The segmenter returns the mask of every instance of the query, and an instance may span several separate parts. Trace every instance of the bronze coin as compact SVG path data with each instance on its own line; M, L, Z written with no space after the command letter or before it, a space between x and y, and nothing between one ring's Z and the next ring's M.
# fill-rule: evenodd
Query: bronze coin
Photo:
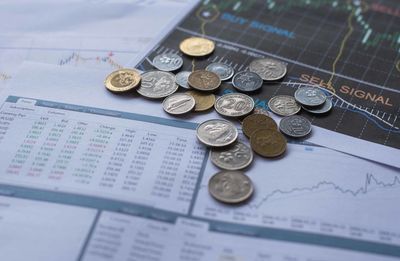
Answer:
M189 76L188 81L189 85L193 88L200 91L213 91L219 88L221 81L218 75L212 72L207 71L203 70L199 70L192 72Z
M277 157L283 154L286 150L287 142L284 136L277 130L272 130L263 129L255 131L250 138L250 143L253 150L258 154L263 157L271 158L272 157Z
M243 127L242 125L243 132L246 136L246 137L250 138L253 132L260 129L266 129L277 130L277 125L275 121L271 118L262 114L252 114L248 116L243 120Z
M216 99L214 94L212 94L196 91L192 90L194 91L189 91L185 93L191 96L195 99L195 106L194 111L200 112L201 111L205 111L213 107Z

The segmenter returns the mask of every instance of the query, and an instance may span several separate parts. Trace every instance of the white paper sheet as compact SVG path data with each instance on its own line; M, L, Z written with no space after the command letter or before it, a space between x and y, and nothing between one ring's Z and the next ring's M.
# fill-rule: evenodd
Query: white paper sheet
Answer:
M57 180L49 179L49 172L23 167L15 169L18 175L10 175L10 159L0 162L0 168L6 168L6 173L1 176L1 182L14 187L24 187L34 190L41 189L74 193L74 197L99 196L100 207L171 222L181 216L191 219L201 219L222 234L218 242L229 241L250 250L254 242L237 240L229 234L247 234L274 241L279 240L295 243L296 247L315 244L316 249L324 249L328 246L364 252L382 253L395 256L400 246L400 235L397 224L400 213L396 205L400 180L398 170L333 151L325 148L301 144L289 144L286 157L279 160L267 160L256 157L254 165L245 172L254 180L256 193L248 203L242 206L225 206L214 201L208 194L206 187L209 177L218 170L208 162L170 172L154 173L160 160L147 160L152 166L135 177L144 182L141 194L151 192L144 201L133 191L127 194L121 193L121 178L130 172L113 170L113 177L105 175L104 169L94 170L93 175L74 176L76 166L82 167L81 161L74 161L64 174L64 178ZM156 153L168 155L163 161L173 168L179 161L182 167L188 161L187 156L191 154L191 163L204 160L200 150L190 149L190 142L176 143L176 135L185 140L195 139L195 131L191 123L216 116L212 113L193 118L187 117L188 123L163 113L160 101L149 101L135 94L117 95L108 92L103 85L104 71L25 63L12 83L0 96L1 112L20 111L23 124L20 128L21 135L14 134L13 143L20 145L31 139L30 135L42 135L29 155L31 162L43 163L43 158L38 152L47 146L45 142L49 133L35 133L45 119L37 120L43 117L51 117L52 124L57 115L58 119L68 116L69 120L77 120L86 124L90 122L106 126L139 129L160 133ZM151 125L147 120L139 124L120 115L140 114L145 118L157 116ZM127 255L126 251L132 247L126 239L121 239L124 246L117 250L122 251L116 260ZM4 142L4 152L15 156L15 146ZM98 257L93 245L100 248L96 240L89 249L87 258ZM35 117L37 128L28 125L25 116L29 113ZM173 143L179 147L170 150L165 150L162 140ZM107 160L96 165L100 167L108 163L108 154L104 152L100 161ZM344 251L344 260L349 260L355 252ZM182 150L182 146L188 149L181 155L171 155L171 152ZM179 190L174 189L183 187L184 200L178 200ZM133 159L140 144L134 143L134 153L128 153ZM209 243L215 238L207 233L203 239ZM48 155L54 158L61 154L55 150ZM82 140L80 144L85 147L93 141ZM113 205L121 205L127 201L126 208L114 208ZM113 186L99 188L102 181ZM117 145L118 141L110 138L109 144ZM152 194L156 185L160 187L156 194ZM173 247L161 239L166 248ZM38 110L37 105L47 108L43 111ZM93 115L81 116L88 112L88 107ZM108 133L102 133L102 139L107 138ZM161 126L162 122L170 124L169 127ZM304 247L305 255L312 254ZM190 124L189 128L182 128L183 124ZM35 131L27 135L29 127ZM365 254L373 260L377 256ZM83 183L70 182L72 178ZM82 154L73 156L81 160ZM109 198L115 199L110 206ZM21 153L25 153L27 148L22 148ZM174 256L169 251L165 256ZM116 150L105 150L112 154ZM187 176L186 181L178 177ZM2 117L11 117L5 113ZM279 247L286 248L285 243ZM216 254L210 252L211 258ZM178 172L178 176L170 176Z
M130 217L126 215L107 213L102 214L83 260L88 261L100 260L104 261L119 260L197 260L201 261L212 260L281 260L293 260L297 261L316 260L358 260L362 261L373 260L396 260L393 258L322 247L316 247L307 245L288 243L270 240L263 240L246 236L239 236L220 233L210 232L207 223L184 219L179 219L175 225L162 222L152 221L141 218Z
M18 67L24 60L28 60L64 66L73 66L87 68L100 68L111 71L126 64L137 56L144 47L161 32L166 30L166 26L183 13L193 4L194 0L150 0L88 1L76 0L54 1L32 1L20 0L18 1L1 1L0 6L0 90L14 76Z
M84 244L95 218L97 210L84 208L15 198L0 196L0 259L6 261L20 261L31 260L52 261L56 260L61 261L68 261L75 260L80 256L83 244Z

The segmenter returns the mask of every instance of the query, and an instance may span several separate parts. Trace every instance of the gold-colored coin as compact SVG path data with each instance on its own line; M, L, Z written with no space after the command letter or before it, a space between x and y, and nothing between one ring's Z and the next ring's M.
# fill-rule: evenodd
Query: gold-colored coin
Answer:
M183 40L180 44L180 50L185 54L191 56L198 57L205 56L210 54L214 51L215 47L215 43L212 41L204 38L198 37L193 37Z
M213 107L216 99L214 94L208 94L203 92L195 91L187 91L189 92L185 92L195 99L195 106L194 110L198 112L203 111L205 111Z
M104 82L106 88L110 91L118 93L125 92L129 91L139 86L141 80L141 76L140 75L136 70L128 69L120 69L116 71L115 71L108 75Z
M196 70L189 75L188 80L189 85L193 88L200 91L213 91L219 88L221 81L218 75L212 72L207 71L203 70Z
M262 114L251 114L244 119L242 128L243 132L246 136L246 137L250 138L253 133L257 130L262 129L266 129L277 130L277 125L275 121L271 118Z
M263 129L254 131L250 138L250 143L253 150L258 154L263 157L271 158L272 157L277 157L283 154L286 150L287 142L284 136L277 130L272 130Z

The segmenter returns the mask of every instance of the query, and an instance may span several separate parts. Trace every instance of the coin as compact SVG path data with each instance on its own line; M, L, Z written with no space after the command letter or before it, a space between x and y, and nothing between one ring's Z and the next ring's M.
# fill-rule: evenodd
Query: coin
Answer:
M269 100L268 105L271 110L271 111L280 116L288 116L296 114L300 111L301 107L297 103L294 97L285 95L280 95L273 97Z
M286 148L287 142L285 138L279 131L275 130L261 129L253 132L250 138L250 143L252 148L255 152L261 156L269 158L272 157L276 157L281 155L285 152Z
M154 67L158 69L158 70L170 72L175 71L182 67L183 63L183 60L179 55L171 53L165 53L167 54L162 54L155 56L152 63Z
M253 153L251 149L246 145L240 142L238 142L232 145L225 149L212 149L210 156L212 162L218 167L227 170L238 170L243 169L250 165L253 160Z
M295 97L296 101L305 106L310 106L310 107L323 105L322 104L326 101L326 96L324 92L320 89L316 87L310 87L306 86L308 87L302 87L297 89L295 93Z
M238 136L238 132L235 126L230 122L226 120L220 119L213 119L204 122L199 125L197 129L197 136L200 141L204 144L211 147L222 147L227 146L233 144L236 140Z
M141 81L141 77L139 73L135 70L129 69L120 69L116 71L115 71L108 75L104 82L106 88L110 91L118 93L129 91L137 87Z
M252 92L258 90L262 87L263 81L263 79L257 74L253 72L247 71L242 71L238 73L233 77L232 81L233 87L234 87L240 91L245 92Z
M222 96L217 99L214 106L216 111L220 114L227 117L240 117L245 116L252 112L255 104L253 99L249 96L241 93L230 93Z
M174 93L179 88L175 81L175 75L171 73L167 72L159 71L150 71L142 74L142 79L140 87L136 91L143 96L150 98L163 98L168 96Z
M313 114L323 114L328 112L332 109L333 105L331 99L329 99L327 98L325 102L320 106L316 107L312 107L302 106L303 109Z
M195 106L194 110L198 112L207 110L213 107L215 102L215 95L197 91L192 90L194 91L190 91L186 92L186 94L191 95L195 100Z
M176 74L176 83L180 86L186 89L190 89L190 87L188 83L188 78L191 73L190 71L182 71Z
M277 125L275 121L271 118L267 116L260 114L252 114L248 116L243 120L242 130L246 137L250 138L253 132L254 133L256 130L261 129L268 129L277 130Z
M308 135L311 131L311 125L310 121L303 117L301 116L296 115L292 116L286 117L280 121L279 128L281 132L291 137L298 138L304 137Z
M234 74L234 70L231 66L221 63L212 63L208 65L205 70L208 71L216 73L220 78L222 82L230 79Z
M221 202L231 204L235 204L243 202L250 198L254 190L253 185L249 177L245 175L239 171L221 171L211 177L208 184L209 192L215 199Z
M264 58L262 59L257 59L251 62L249 66L249 70L258 74L263 80L268 81L274 81L282 79L286 74L287 72L287 68L285 64L281 62L274 59L268 58Z
M188 82L191 87L197 90L202 91L213 91L220 87L221 81L218 75L212 72L207 71L203 70L198 70L191 73L188 78Z
M187 113L191 111L192 111L195 106L195 99L191 96L187 94L177 93L171 95L164 99L163 104L163 109L168 113L174 115L179 115Z
M215 45L213 41L204 38L196 37L192 37L184 40L180 43L180 50L185 54L191 56L199 57L204 56L211 54L214 50L215 49Z

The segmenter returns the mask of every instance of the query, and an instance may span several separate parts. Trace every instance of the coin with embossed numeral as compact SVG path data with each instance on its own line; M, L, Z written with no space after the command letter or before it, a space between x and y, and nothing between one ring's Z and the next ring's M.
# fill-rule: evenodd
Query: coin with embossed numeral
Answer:
M202 91L213 91L220 87L221 81L218 75L212 72L207 71L203 70L198 70L191 73L188 78L188 82L191 87L197 90Z
M254 101L250 96L240 93L230 93L222 96L217 99L214 106L216 111L220 114L227 117L241 117L245 116L249 114L253 111L255 105Z
M213 198L221 202L231 204L235 204L243 202L250 198L253 193L254 189L253 185L249 177L239 171L221 171L211 177L208 184L209 192Z
M261 59L257 59L250 63L249 67L249 71L257 73L263 80L268 81L274 81L282 79L286 74L287 70L286 65L283 63L274 59L268 58L265 58Z
M296 101L305 106L313 107L314 106L318 106L322 105L326 101L327 97L324 92L320 89L316 87L312 87L308 86L306 87L302 87L297 89L295 93L295 97Z
M211 147L222 147L227 146L233 144L236 140L238 136L238 132L236 127L230 122L226 120L220 119L214 119L203 122L199 125L197 129L197 138L204 144Z
M170 72L175 71L182 67L183 63L183 60L179 55L170 53L165 53L167 54L162 54L155 56L152 63L154 67L158 69L158 70Z
M178 115L185 114L191 111L192 111L195 106L195 99L191 96L187 94L180 93L176 93L171 95L164 99L163 104L163 109L168 113L174 115Z
M310 121L305 118L301 116L294 115L294 116L285 117L280 121L279 128L281 132L291 137L295 138L299 138L307 136L311 131L311 125Z
M292 96L283 95L279 95L273 97L269 100L268 105L271 110L271 111L280 116L288 116L293 115L299 112L301 108L300 106Z
M227 170L238 170L243 169L250 165L253 160L253 153L251 149L246 145L240 142L238 142L225 149L212 149L210 156L212 162L218 167Z
M142 74L142 79L140 87L136 91L143 96L150 98L156 98L154 99L164 98L172 94L177 91L178 87L175 81L175 75L171 73L167 72L159 71L150 71Z

